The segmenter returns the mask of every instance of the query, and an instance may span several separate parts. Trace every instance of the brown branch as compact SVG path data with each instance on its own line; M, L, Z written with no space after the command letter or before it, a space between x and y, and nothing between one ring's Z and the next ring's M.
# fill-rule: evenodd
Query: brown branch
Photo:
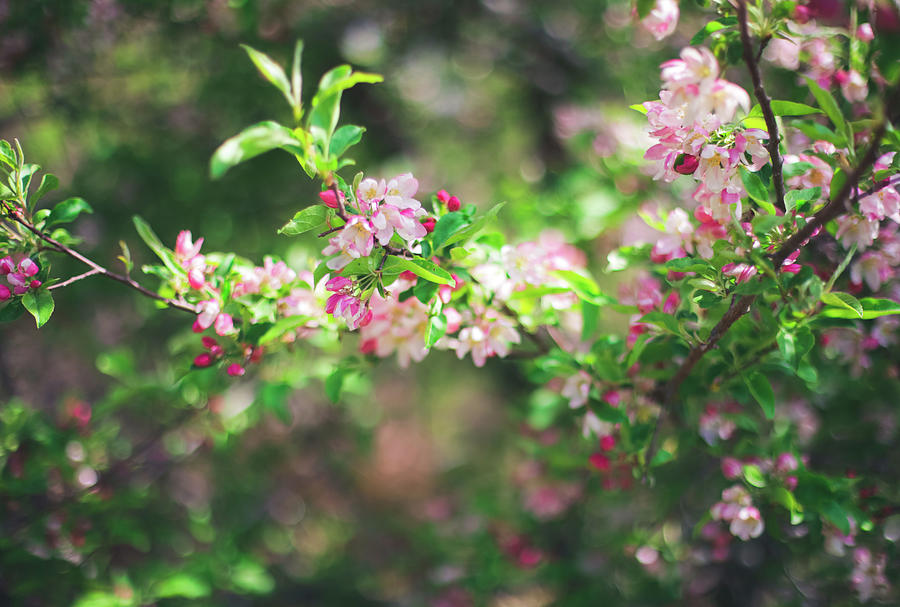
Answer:
M754 89L754 93L760 105L767 128L769 136L766 147L769 153L772 167L772 177L777 201L776 205L780 210L785 210L785 189L782 170L783 162L779 149L780 137L777 122L768 96L763 85L758 63L758 58L754 56L753 47L749 32L746 0L738 0L736 7L743 50L743 58L750 74ZM765 40L760 49L760 54L765 45Z
M91 260L75 250L57 241L44 233L28 222L12 213L8 217L21 225L45 242L51 245L58 251L81 262L91 268L91 271L75 278L79 280L90 274L101 275L129 287L147 297L164 303L169 307L194 314L198 312L195 306L184 301L164 297L142 286L129 276L117 274ZM56 288L75 281L71 279L58 285L54 285L49 288Z
M48 287L48 290L53 290L64 287L99 273L95 268L81 274L72 277L60 283L54 284Z

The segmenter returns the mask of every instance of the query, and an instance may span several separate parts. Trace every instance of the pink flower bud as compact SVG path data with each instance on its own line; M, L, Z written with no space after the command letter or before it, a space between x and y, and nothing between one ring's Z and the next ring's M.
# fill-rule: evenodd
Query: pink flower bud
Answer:
M19 264L19 272L27 277L31 277L38 273L39 269L36 263L29 258L24 258Z
M341 276L336 276L327 281L325 288L329 291L337 292L347 287L351 287L353 285L353 281L345 277Z
M369 354L375 352L377 347L377 339L372 338L362 341L360 345L360 352L364 354Z
M794 12L794 20L801 24L806 24L809 20L811 15L811 11L808 7L801 5L795 7Z
M425 228L427 233L432 233L434 230L436 221L433 217L429 217L421 222Z
M674 169L677 173L684 175L690 175L694 173L699 166L699 159L695 156L687 154L682 154L675 160Z
M15 271L15 265L10 255L0 259L0 275L5 275Z
M795 476L788 476L784 481L784 485L789 491L793 491L797 486L798 482L798 478Z
M519 567L525 569L532 568L538 565L543 558L543 554L541 550L533 547L525 547L520 551L517 559Z
M874 38L874 34L871 25L868 23L864 23L859 25L856 32L857 38L864 42L871 42Z
M194 268L188 272L188 280L189 284L193 289L198 290L202 289L205 284L205 278L204 274L202 270L198 268Z
M340 207L339 206L338 199L332 189L328 189L320 192L319 196L323 203L330 208L336 209ZM343 202L345 198L342 191L339 200Z
M446 204L451 198L449 193L445 190L439 190L436 194L437 199L441 202Z
M600 440L600 446L603 451L611 451L615 447L616 443L615 438L611 435L605 435Z
M605 455L599 452L592 454L589 458L589 462L593 467L602 472L609 471L610 467L610 462L609 458Z
M215 333L221 336L228 335L234 331L233 320L231 315L223 313L217 316L214 325Z
M213 357L217 358L221 357L224 353L224 349L218 345L214 345L209 348L209 352Z
M0 302L8 300L12 295L12 293L9 288L4 285L0 285Z
M735 479L740 477L742 473L743 467L740 461L735 458L729 457L724 457L721 463L721 470L726 479Z
M601 398L611 406L616 407L621 403L621 396L619 392L615 390L609 390L603 394Z
M43 283L39 280L35 279L29 282L29 284L30 288L35 289L39 288L42 284Z
M241 365L237 363L233 363L227 368L226 373L230 376L234 377L241 376L245 374L245 369Z
M13 290L15 295L23 295L28 291L28 287L26 286L15 286Z
M461 203L457 196L453 196L449 198L446 204L449 211L453 212L459 210L461 206Z
M680 294L676 291L672 291L667 297L663 305L663 312L666 314L673 314L677 309L680 302Z
M26 287L27 283L26 277L22 274L17 272L10 272L7 276L8 283L14 287Z
M253 348L251 352L249 357L249 361L253 363L258 363L261 359L264 353L264 349L261 345Z
M217 345L216 339L209 336L204 336L201 341L204 347L208 349L213 347Z
M202 368L208 367L213 364L214 360L213 356L208 353L202 353L195 357L193 363L195 367Z

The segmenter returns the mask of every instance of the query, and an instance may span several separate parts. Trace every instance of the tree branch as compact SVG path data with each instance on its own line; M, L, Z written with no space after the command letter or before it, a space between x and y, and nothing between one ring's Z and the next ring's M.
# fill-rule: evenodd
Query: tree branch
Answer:
M147 297L164 303L169 307L194 314L198 312L195 306L184 301L164 297L142 286L129 276L116 274L86 257L77 251L57 241L44 233L28 222L11 212L8 217L21 225L45 242L54 247L57 251L81 262L91 268L91 271L69 279L57 285L51 285L50 290L78 281L91 275L101 275L129 287Z
M766 147L769 153L772 167L772 177L777 201L776 205L780 210L785 210L785 189L782 170L783 162L779 149L780 137L777 122L768 96L763 85L758 63L758 57L754 56L753 47L749 32L746 0L738 0L736 7L743 50L743 58L750 74L754 89L754 93L760 105L767 128L769 136ZM760 56L765 44L760 45Z

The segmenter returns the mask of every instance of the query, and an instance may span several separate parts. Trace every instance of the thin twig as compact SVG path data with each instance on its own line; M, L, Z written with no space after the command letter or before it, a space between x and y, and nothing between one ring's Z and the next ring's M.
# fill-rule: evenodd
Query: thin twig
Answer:
M53 290L64 287L91 276L99 274L99 271L96 269L92 269L79 275L74 276L60 283L54 284L48 287L48 290Z
M759 69L758 60L754 55L748 24L746 0L738 0L736 7L743 50L743 57L749 71L753 83L754 93L760 105L769 135L766 147L769 153L772 167L772 178L775 190L777 202L776 206L781 210L785 210L785 189L782 170L783 161L779 151L780 137L777 122L768 96L765 91ZM762 44L759 55L764 47Z
M161 302L172 308L196 314L197 310L195 306L184 301L164 297L142 286L129 276L117 274L91 260L75 250L57 241L15 214L10 214L8 217L23 226L42 240L53 246L60 252L81 262L91 268L94 274L101 275L127 286L147 297Z

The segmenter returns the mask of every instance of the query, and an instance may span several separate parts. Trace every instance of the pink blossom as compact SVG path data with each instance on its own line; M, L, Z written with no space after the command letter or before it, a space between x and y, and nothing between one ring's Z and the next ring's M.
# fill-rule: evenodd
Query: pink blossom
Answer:
M745 506L740 509L737 514L731 521L729 529L732 534L742 540L746 541L760 536L765 528L759 510L752 506Z
M860 251L864 250L872 244L878 235L878 221L874 221L867 218L856 215L843 215L837 219L838 229L835 235L842 243L845 247L849 248L852 244L856 244Z
M779 66L789 70L796 71L799 67L799 59L800 47L794 40L787 38L776 38L771 39L763 54L763 58Z
M4 256L0 261L0 275L5 275L15 271L16 267L14 262L10 256Z
M333 209L338 209L341 203L345 202L346 198L342 191L338 190L339 196L336 196L333 189L328 189L319 192L319 197L326 206Z
M5 301L11 298L12 294L9 288L4 285L0 285L0 302Z
M357 190L357 199L361 206L360 211L373 211L384 198L387 190L386 184L384 180L377 181L372 178L366 178L361 181Z
M22 295L28 291L30 281L24 274L16 272L10 272L7 276L7 281L13 288L13 292L17 295Z
M620 291L620 302L626 305L636 305L641 313L645 314L656 309L662 304L663 298L662 293L660 289L661 285L657 279L645 273L637 277L635 281L630 285L621 284Z
M867 251L852 264L850 270L850 276L852 281L857 284L864 281L873 291L877 291L881 286L885 282L893 276L894 273L892 261L880 251Z
M868 89L866 81L859 73L854 70L848 71L840 71L836 72L835 77L839 84L843 95L849 102L864 102L868 94Z
M417 193L419 182L409 173L404 173L392 179L388 182L384 199L385 203L401 209L409 209L415 211L421 207L421 203L412 197Z
M661 40L672 34L677 26L679 15L679 10L678 3L674 0L656 0L655 5L651 10L649 14L641 20L642 26L653 35L656 40Z
M233 323L233 319L230 314L220 313L216 318L214 324L214 329L217 335L224 336L232 333L235 331Z
M244 375L246 371L239 363L233 363L227 367L226 373L230 376L235 377Z
M743 467L740 461L732 457L724 457L721 462L721 470L726 479L732 480L738 478L742 475Z
M864 42L871 42L874 38L874 33L870 23L863 23L858 26L856 33L856 37L860 40Z
M208 367L214 363L215 361L212 354L204 352L195 357L193 363L195 367L202 368Z
M382 204L372 217L372 225L375 229L375 236L381 245L387 245L395 231L403 239L408 242L424 238L428 233L424 225L416 219L414 210L410 208L402 209L389 204Z
M575 409L583 406L588 400L590 389L593 384L593 380L587 372L581 370L567 379L560 394L569 400L569 407Z
M214 300L208 300L199 302L198 307L199 312L194 324L194 332L201 332L213 325L220 313L220 303Z
M871 598L886 592L889 586L885 573L886 563L886 555L882 554L875 556L866 548L857 548L854 552L854 569L851 575L851 581L859 597L860 601L865 602Z
M30 259L31 258L26 257L19 262L18 268L20 273L26 277L32 277L38 273L39 269L36 263Z
M474 364L479 368L484 365L488 357L496 356L504 357L510 352L510 345L520 343L521 338L515 329L513 321L506 317L500 315L492 310L489 310L477 319L473 325L462 328L457 339L455 348L457 357L461 359L467 353L471 353Z
M187 230L182 230L178 235L176 239L175 254L176 259L183 265L199 254L201 248L204 240L203 238L198 239L195 244L192 240L192 236L191 232Z
M425 345L425 334L428 324L428 308L415 297L411 297L402 302L392 295L384 299L376 293L370 301L373 321L361 331L362 347L380 357L387 357L396 352L398 363L405 368L413 361L419 362L425 357L428 351ZM451 334L458 330L460 320L457 311L445 307L444 313L448 320L447 333ZM408 289L415 283L411 280L400 278L392 287L398 292Z
M749 281L754 276L757 274L757 269L754 265L730 263L722 266L722 273L735 278L738 284Z
M337 256L327 262L327 267L333 270L340 270L355 259L368 256L371 252L374 245L374 230L369 220L360 215L349 216L347 223L337 235L329 240L329 245L322 251L323 255L329 256L337 254Z
M740 485L734 485L722 491L722 500L711 507L710 512L713 519L727 522L731 522L738 514L742 508L752 506L752 501L750 496L746 489Z

